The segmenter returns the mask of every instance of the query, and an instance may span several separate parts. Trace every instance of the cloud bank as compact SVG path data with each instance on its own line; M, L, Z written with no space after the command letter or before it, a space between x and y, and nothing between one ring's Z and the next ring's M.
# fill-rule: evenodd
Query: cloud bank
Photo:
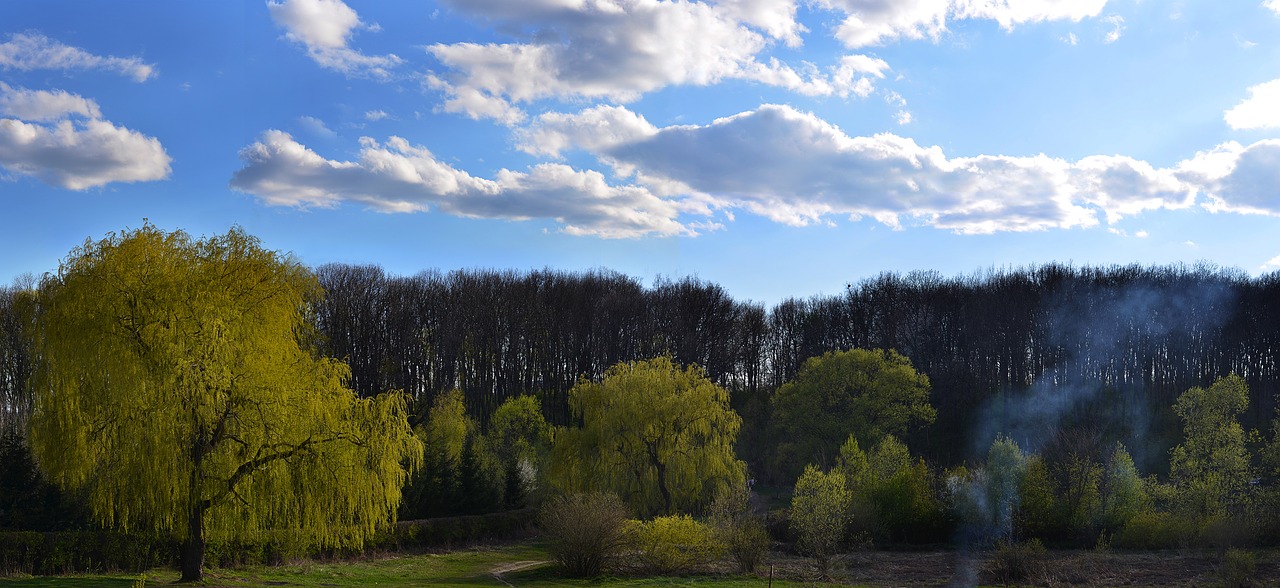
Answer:
M239 154L245 166L233 175L231 187L257 196L270 205L302 207L332 207L344 202L358 203L383 212L424 212L433 208L457 216L515 220L552 219L567 233L612 238L689 235L695 232L675 219L681 211L678 203L657 197L645 188L634 186L611 186L599 172L575 170L562 164L540 164L525 172L502 169L493 179L478 178L438 160L430 151L393 136L385 144L363 137L359 161L337 161L324 158L282 131L270 130Z

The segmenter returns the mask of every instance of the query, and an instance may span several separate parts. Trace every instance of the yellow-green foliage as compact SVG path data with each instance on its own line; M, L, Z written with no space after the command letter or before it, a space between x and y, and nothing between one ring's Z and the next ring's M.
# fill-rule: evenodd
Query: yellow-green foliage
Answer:
M610 368L601 382L580 381L568 394L573 415L582 419L583 426L557 429L554 436L551 483L564 491L614 491L640 515L697 512L709 504L717 487L743 479L746 465L735 457L733 447L742 421L729 406L727 390L711 382L698 366L680 368L667 356L645 361L621 363Z
M343 385L349 373L345 363L316 356L310 310L322 293L314 276L298 260L266 250L242 230L200 240L146 226L73 249L58 271L41 282L35 345L33 448L48 476L65 487L85 487L92 512L102 524L126 530L152 531L182 539L203 534L210 540L244 539L274 529L305 529L305 538L325 544L358 544L391 518L400 500L407 469L420 462L422 449L407 425L405 396L394 392L362 400Z
M1184 516L1212 516L1224 513L1233 498L1239 496L1249 477L1249 456L1245 446L1245 434L1237 419L1248 407L1248 386L1242 377L1231 375L1215 381L1208 389L1192 388L1180 396L1173 408L1184 423L1184 441L1172 450L1170 464L1172 481L1177 488Z
M831 557L838 551L847 521L847 515L852 495L845 485L845 476L837 471L825 472L810 464L805 469L794 487L788 523L798 539L797 547L804 553L813 557L818 563L822 574L826 576Z
M630 521L628 534L634 554L637 567L644 572L656 574L668 574L685 573L698 566L713 562L725 554L725 546L712 528L685 515L657 517L650 521Z

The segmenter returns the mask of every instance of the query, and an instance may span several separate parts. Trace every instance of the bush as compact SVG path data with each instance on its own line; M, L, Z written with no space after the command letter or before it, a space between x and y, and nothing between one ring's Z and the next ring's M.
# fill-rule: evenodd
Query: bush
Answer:
M712 503L710 515L711 523L716 530L718 538L737 565L740 572L747 573L753 572L763 559L769 548L770 542L770 535L762 519L754 514L750 506L751 491L744 485L739 484L722 487Z
M1170 515L1168 512L1144 511L1133 515L1127 523L1112 538L1112 546L1119 548L1134 549L1167 549L1188 546L1199 531L1195 522Z
M1239 549L1229 549L1223 555L1218 568L1218 575L1223 588L1246 588L1256 585L1256 558L1253 553Z
M567 575L578 577L596 577L610 564L625 543L625 523L628 517L627 509L616 495L605 493L585 493L560 496L546 502L541 513L541 525L548 538L549 550Z
M636 568L643 573L663 575L685 573L696 567L719 559L725 553L725 548L712 528L693 519L687 515L657 517L649 522L630 521L628 536L631 546L634 550Z
M1017 584L1033 580L1043 574L1045 562L1046 550L1042 543L1037 539L1017 543L1001 542L997 544L988 568L988 574L991 580L1004 585Z

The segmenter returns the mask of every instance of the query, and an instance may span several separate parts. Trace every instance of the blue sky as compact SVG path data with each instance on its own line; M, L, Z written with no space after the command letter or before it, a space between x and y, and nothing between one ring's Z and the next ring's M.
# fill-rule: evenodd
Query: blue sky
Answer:
M201 236L240 225L270 248L294 252L306 263L375 263L402 275L432 268L609 268L644 279L693 275L722 284L736 297L766 302L840 292L845 284L886 271L936 270L948 275L1052 261L1083 264L1211 262L1256 274L1280 269L1280 0L1229 2L1058 0L449 0L410 2L303 0L102 3L44 0L0 5L0 280L55 270L59 260L84 240L149 222Z

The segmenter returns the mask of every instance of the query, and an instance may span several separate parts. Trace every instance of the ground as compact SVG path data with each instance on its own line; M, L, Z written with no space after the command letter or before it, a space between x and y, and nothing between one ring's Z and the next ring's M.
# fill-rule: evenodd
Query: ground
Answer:
M624 588L662 586L687 586L697 588L725 588L743 586L789 588L829 585L884 587L934 587L966 585L974 577L957 571L974 570L983 585L997 585L990 574L992 562L990 555L970 557L956 551L861 551L845 555L838 563L832 584L816 583L816 570L810 560L775 552L754 576L733 575L727 562L695 576L676 578L609 578L594 580L567 580L558 577L544 548L538 544L516 543L437 554L395 555L340 562L300 562L284 566L209 570L205 586L223 587L270 586L302 587L391 586L477 586L540 587L563 586ZM1204 587L1219 584L1218 552L1191 550L1183 551L1140 552L1048 551L1033 585L1060 587L1120 587L1135 586ZM140 584L141 574L116 574L44 578L22 577L0 578L0 588L64 587L68 588L133 587L172 584L179 574L169 570L152 570ZM1256 553L1255 586L1280 586L1280 550L1265 550Z

